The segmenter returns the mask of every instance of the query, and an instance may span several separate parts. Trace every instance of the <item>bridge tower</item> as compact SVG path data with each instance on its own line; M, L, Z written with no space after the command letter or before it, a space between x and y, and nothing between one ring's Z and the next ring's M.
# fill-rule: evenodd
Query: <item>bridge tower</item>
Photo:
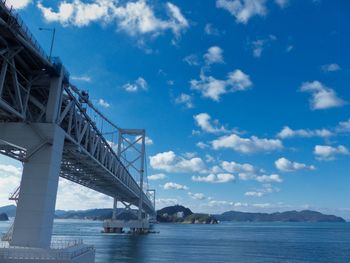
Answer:
M147 233L149 230L149 219L143 209L144 187L145 156L146 134L145 130L141 129L124 129L118 128L118 134L117 155L124 164L125 166L139 183L140 188L137 212L137 219L130 219L128 220L118 219L117 206L118 201L122 203L130 217L135 211L131 209L130 210L131 204L116 196L114 197L113 204L112 220L105 220L103 224L104 232L107 233L119 233L123 232L123 229L128 228L133 232L140 233Z

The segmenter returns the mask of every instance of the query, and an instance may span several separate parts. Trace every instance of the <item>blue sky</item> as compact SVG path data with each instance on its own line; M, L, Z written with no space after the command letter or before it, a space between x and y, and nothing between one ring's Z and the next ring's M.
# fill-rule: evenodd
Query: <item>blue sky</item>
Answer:
M88 90L91 98L106 115L121 127L145 128L150 139L147 149L150 187L157 189L157 207L179 203L188 206L194 210L214 213L229 210L254 211L277 211L310 208L350 218L349 194L350 176L350 117L349 112L350 54L349 15L350 3L346 1L304 0L197 0L187 1L173 0L169 2L155 0L115 1L19 1L11 0L35 36L45 49L50 49L50 32L38 31L39 27L55 27L57 31L53 55L59 56L70 73L71 81L81 89ZM61 180L57 204L60 209L78 209L84 199L83 208L112 206L110 199L65 181ZM7 204L7 193L20 181L20 164L1 156L0 178L1 182L1 204Z

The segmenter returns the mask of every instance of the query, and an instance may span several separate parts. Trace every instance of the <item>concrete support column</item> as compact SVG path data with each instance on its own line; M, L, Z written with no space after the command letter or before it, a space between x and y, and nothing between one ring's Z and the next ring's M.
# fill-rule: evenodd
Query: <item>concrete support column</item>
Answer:
M117 197L114 197L113 208L112 220L116 220L117 212Z
M47 248L50 246L58 185L64 140L64 131L58 126L54 124L36 124L41 133L49 136L48 143L32 154L24 165L20 189L19 200L14 224L14 228L11 246L20 246L42 248ZM28 132L25 137L31 140ZM36 140L38 136L33 136L32 141Z

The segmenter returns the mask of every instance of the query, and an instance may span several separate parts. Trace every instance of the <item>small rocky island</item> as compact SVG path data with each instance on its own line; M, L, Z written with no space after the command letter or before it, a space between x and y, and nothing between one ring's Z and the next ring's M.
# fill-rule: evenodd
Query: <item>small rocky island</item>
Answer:
M6 213L1 213L0 216L0 221L8 221L9 219Z
M176 205L174 206L166 207L157 211L157 221L161 223L175 223L198 224L216 224L219 222L214 217L208 214L205 214L193 213L190 209L180 205Z

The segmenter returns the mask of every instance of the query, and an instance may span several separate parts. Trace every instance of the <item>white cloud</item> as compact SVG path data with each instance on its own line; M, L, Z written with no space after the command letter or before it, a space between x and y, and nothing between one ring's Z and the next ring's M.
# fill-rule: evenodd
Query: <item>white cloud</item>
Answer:
M238 174L240 180L247 181L247 180L251 180L255 179L257 175L254 173L250 173L242 172Z
M339 132L350 132L350 117L347 121L339 122L338 126L336 127L336 131Z
M239 208L240 209L248 207L249 205L248 203L238 202L229 201L223 200L208 200L210 201L206 204L201 205L202 209L204 208L204 209L210 213L219 213L226 212L226 211Z
M205 155L206 159L206 162L209 163L214 162L215 158L209 154L207 154Z
M286 49L286 50L287 53L291 52L294 48L294 46L292 45L288 45Z
M177 173L204 172L206 169L205 164L202 159L197 157L186 159L182 157L178 156L172 151L160 153L150 157L150 164L153 169L162 170L169 172Z
M202 133L200 131L196 130L192 130L192 135L195 136L199 135Z
M72 25L80 27L89 25L92 21L93 22L101 20L104 21L108 20L110 16L109 9L113 7L113 4L105 0L103 1L91 3L84 3L79 0L75 0L74 2L70 3L64 1L59 4L57 13L51 8L44 7L40 1L37 5L44 17L46 21L51 22L58 22L66 26L68 25Z
M275 161L275 167L281 171L289 172L301 170L314 170L316 169L315 166L311 165L307 165L303 163L293 162L283 157Z
M229 73L227 82L228 84L228 85L232 86L234 90L238 90L241 91L245 90L251 86L252 84L252 83L249 76L239 69Z
M325 72L333 72L341 70L341 68L338 64L334 63L330 64L327 64L322 66L321 69Z
M177 104L181 104L185 105L185 107L189 109L194 108L194 103L193 105L192 97L190 95L183 93L182 93L175 99L175 103Z
M169 2L167 2L167 7L170 13L171 20L169 22L168 20L167 26L164 27L167 28L167 27L173 30L174 34L179 35L181 31L189 27L189 24L187 20L183 15L181 12L181 10L175 5Z
M192 181L197 182L216 183L225 183L230 182L235 180L235 179L234 175L227 173L220 173L218 174L211 174L207 176L192 176Z
M137 78L134 83L128 83L124 85L123 86L124 89L129 92L136 92L141 90L145 90L145 92L148 88L148 85L145 79L141 77Z
M98 105L102 106L104 108L109 108L111 106L110 103L107 102L103 99L99 99L98 101Z
M212 172L210 173L216 174L224 172L222 168L219 166L217 165L213 165L215 166L211 167L210 171Z
M209 48L206 54L205 53L203 57L204 59L206 64L209 65L217 63L224 63L223 52L223 51L220 47L216 46L213 46Z
M5 176L8 175L20 176L22 173L22 169L17 167L13 165L7 164L0 164L0 174L4 174Z
M153 145L153 141L150 137L146 136L145 139L145 145Z
M32 1L33 0L6 0L6 6L11 7L11 6L15 9L23 9L29 5Z
M236 18L236 22L246 24L249 20L252 17L257 15L258 16L264 16L267 12L265 4L266 4L266 0L217 0L216 3L217 8L221 8L226 10L232 15Z
M197 154L194 152L186 152L182 155L186 158L190 158L188 159L196 157Z
M263 151L268 152L284 148L282 142L278 139L273 139L259 138L255 136L248 138L243 138L235 134L231 134L233 135L223 136L211 142L214 149L216 150L226 148L231 149L238 152L245 153L250 153Z
M218 120L211 121L211 117L209 114L205 113L201 113L199 114L194 116L195 121L197 126L198 126L204 131L210 133L214 133L227 132L227 131L224 126L218 126L219 124Z
M256 170L254 166L250 164L246 163L242 164L231 161L232 162L224 161L221 163L221 167L228 172L235 173L245 172L246 173L254 173Z
M323 145L316 145L314 149L314 154L315 154L317 159L322 160L334 160L336 155L348 155L350 154L348 149L345 146L341 145L335 147Z
M91 82L91 80L92 80L90 76L83 75L81 76L72 76L70 77L72 80L84 82Z
M253 49L253 56L256 57L261 57L262 52L264 48L265 41L263 40L257 40L252 43Z
M7 205L12 202L8 201L8 197L10 193L11 193L19 186L22 172L22 169L16 166L9 164L0 164L0 206Z
M203 97L211 98L211 99L215 101L219 101L222 95L227 93L227 86L226 81L220 80L218 80L211 76L208 77L203 74L200 75L200 80L191 80L191 87L192 89L200 91Z
M166 179L167 177L165 174L161 173L157 174L154 174L147 177L149 181L154 181Z
M334 134L329 130L325 129L318 129L314 130L306 129L302 129L294 130L287 126L286 126L276 135L280 138L284 138L283 139L287 138L300 137L304 137L308 138L313 137L320 137L325 138L330 137Z
M150 137L146 136L145 139L145 145L153 145L153 141ZM136 143L141 144L142 144L142 140L140 140ZM137 140L142 136L138 136L137 138L136 136L136 140Z
M220 31L211 24L209 23L207 23L204 28L204 32L208 35L211 35L216 36L220 35Z
M245 196L254 197L260 197L264 196L264 193L262 192L253 191L249 191L244 194Z
M209 147L210 146L205 143L200 141L200 142L197 143L196 146L201 149L204 149Z
M185 62L189 65L192 66L197 66L199 65L199 61L197 55L193 54L187 56L182 60Z
M112 198L103 194L97 192L88 188L77 184L62 178L60 178L59 183L58 192L57 196L56 209L73 210L78 210L100 208L113 207L113 202Z
M173 182L169 182L165 184L164 184L163 188L166 190L188 190L188 187L184 185L178 184Z
M188 195L193 199L198 200L202 200L206 199L205 195L202 193L196 193L188 192Z
M272 174L270 175L265 175L257 176L256 179L258 182L264 183L268 183L277 182L279 183L283 181L282 180L278 174Z
M284 8L288 6L289 2L289 0L275 0L275 3L281 7L282 8Z
M271 34L268 38L264 39L259 39L251 43L253 52L253 56L257 58L261 57L263 50L273 41L277 39L276 36L272 35Z
M161 199L156 199L156 204L157 208L163 208L163 207L175 205L179 203L180 202L176 199L172 198L159 198Z
M215 101L219 101L221 96L225 94L238 91L242 91L246 90L252 86L252 83L249 76L240 70L238 69L229 73L226 80L219 80L211 76L205 76L202 71L200 75L200 80L190 80L191 88L194 90L200 91L203 97L209 98Z
M260 208L271 208L273 205L270 203L259 203L261 204L257 203L259 204L252 204L253 207Z
M337 96L336 92L333 89L329 88L320 82L318 81L315 81L311 82L307 82L303 83L300 89L303 92L309 92L312 94L312 98L310 100L311 107L313 110L326 109L335 107L339 107L343 106L346 102Z
M255 191L249 191L244 194L245 196L252 197L261 197L275 192L279 192L281 190L277 188L273 188L270 183L266 184L263 184L263 188Z
M250 180L255 178L257 170L256 169L253 165L246 163L242 164L231 161L232 162L223 161L221 164L221 168L230 173L238 173L238 175L239 179L244 180Z
M64 1L59 3L57 12L50 7L46 7L39 1L37 5L41 11L46 21L51 22L59 22L65 26L70 25L81 27L86 26L93 22L98 22L104 24L116 22L119 30L124 31L131 36L149 34L156 36L163 32L168 30L172 31L174 35L178 37L181 33L189 27L189 23L183 15L177 6L169 2L165 3L165 7L169 17L168 20L164 20L157 18L151 6L147 4L147 0L140 0L131 2L127 2L124 6L120 5L118 1L101 0L97 1L97 0L87 3L77 0L72 1L74 2L68 2Z

